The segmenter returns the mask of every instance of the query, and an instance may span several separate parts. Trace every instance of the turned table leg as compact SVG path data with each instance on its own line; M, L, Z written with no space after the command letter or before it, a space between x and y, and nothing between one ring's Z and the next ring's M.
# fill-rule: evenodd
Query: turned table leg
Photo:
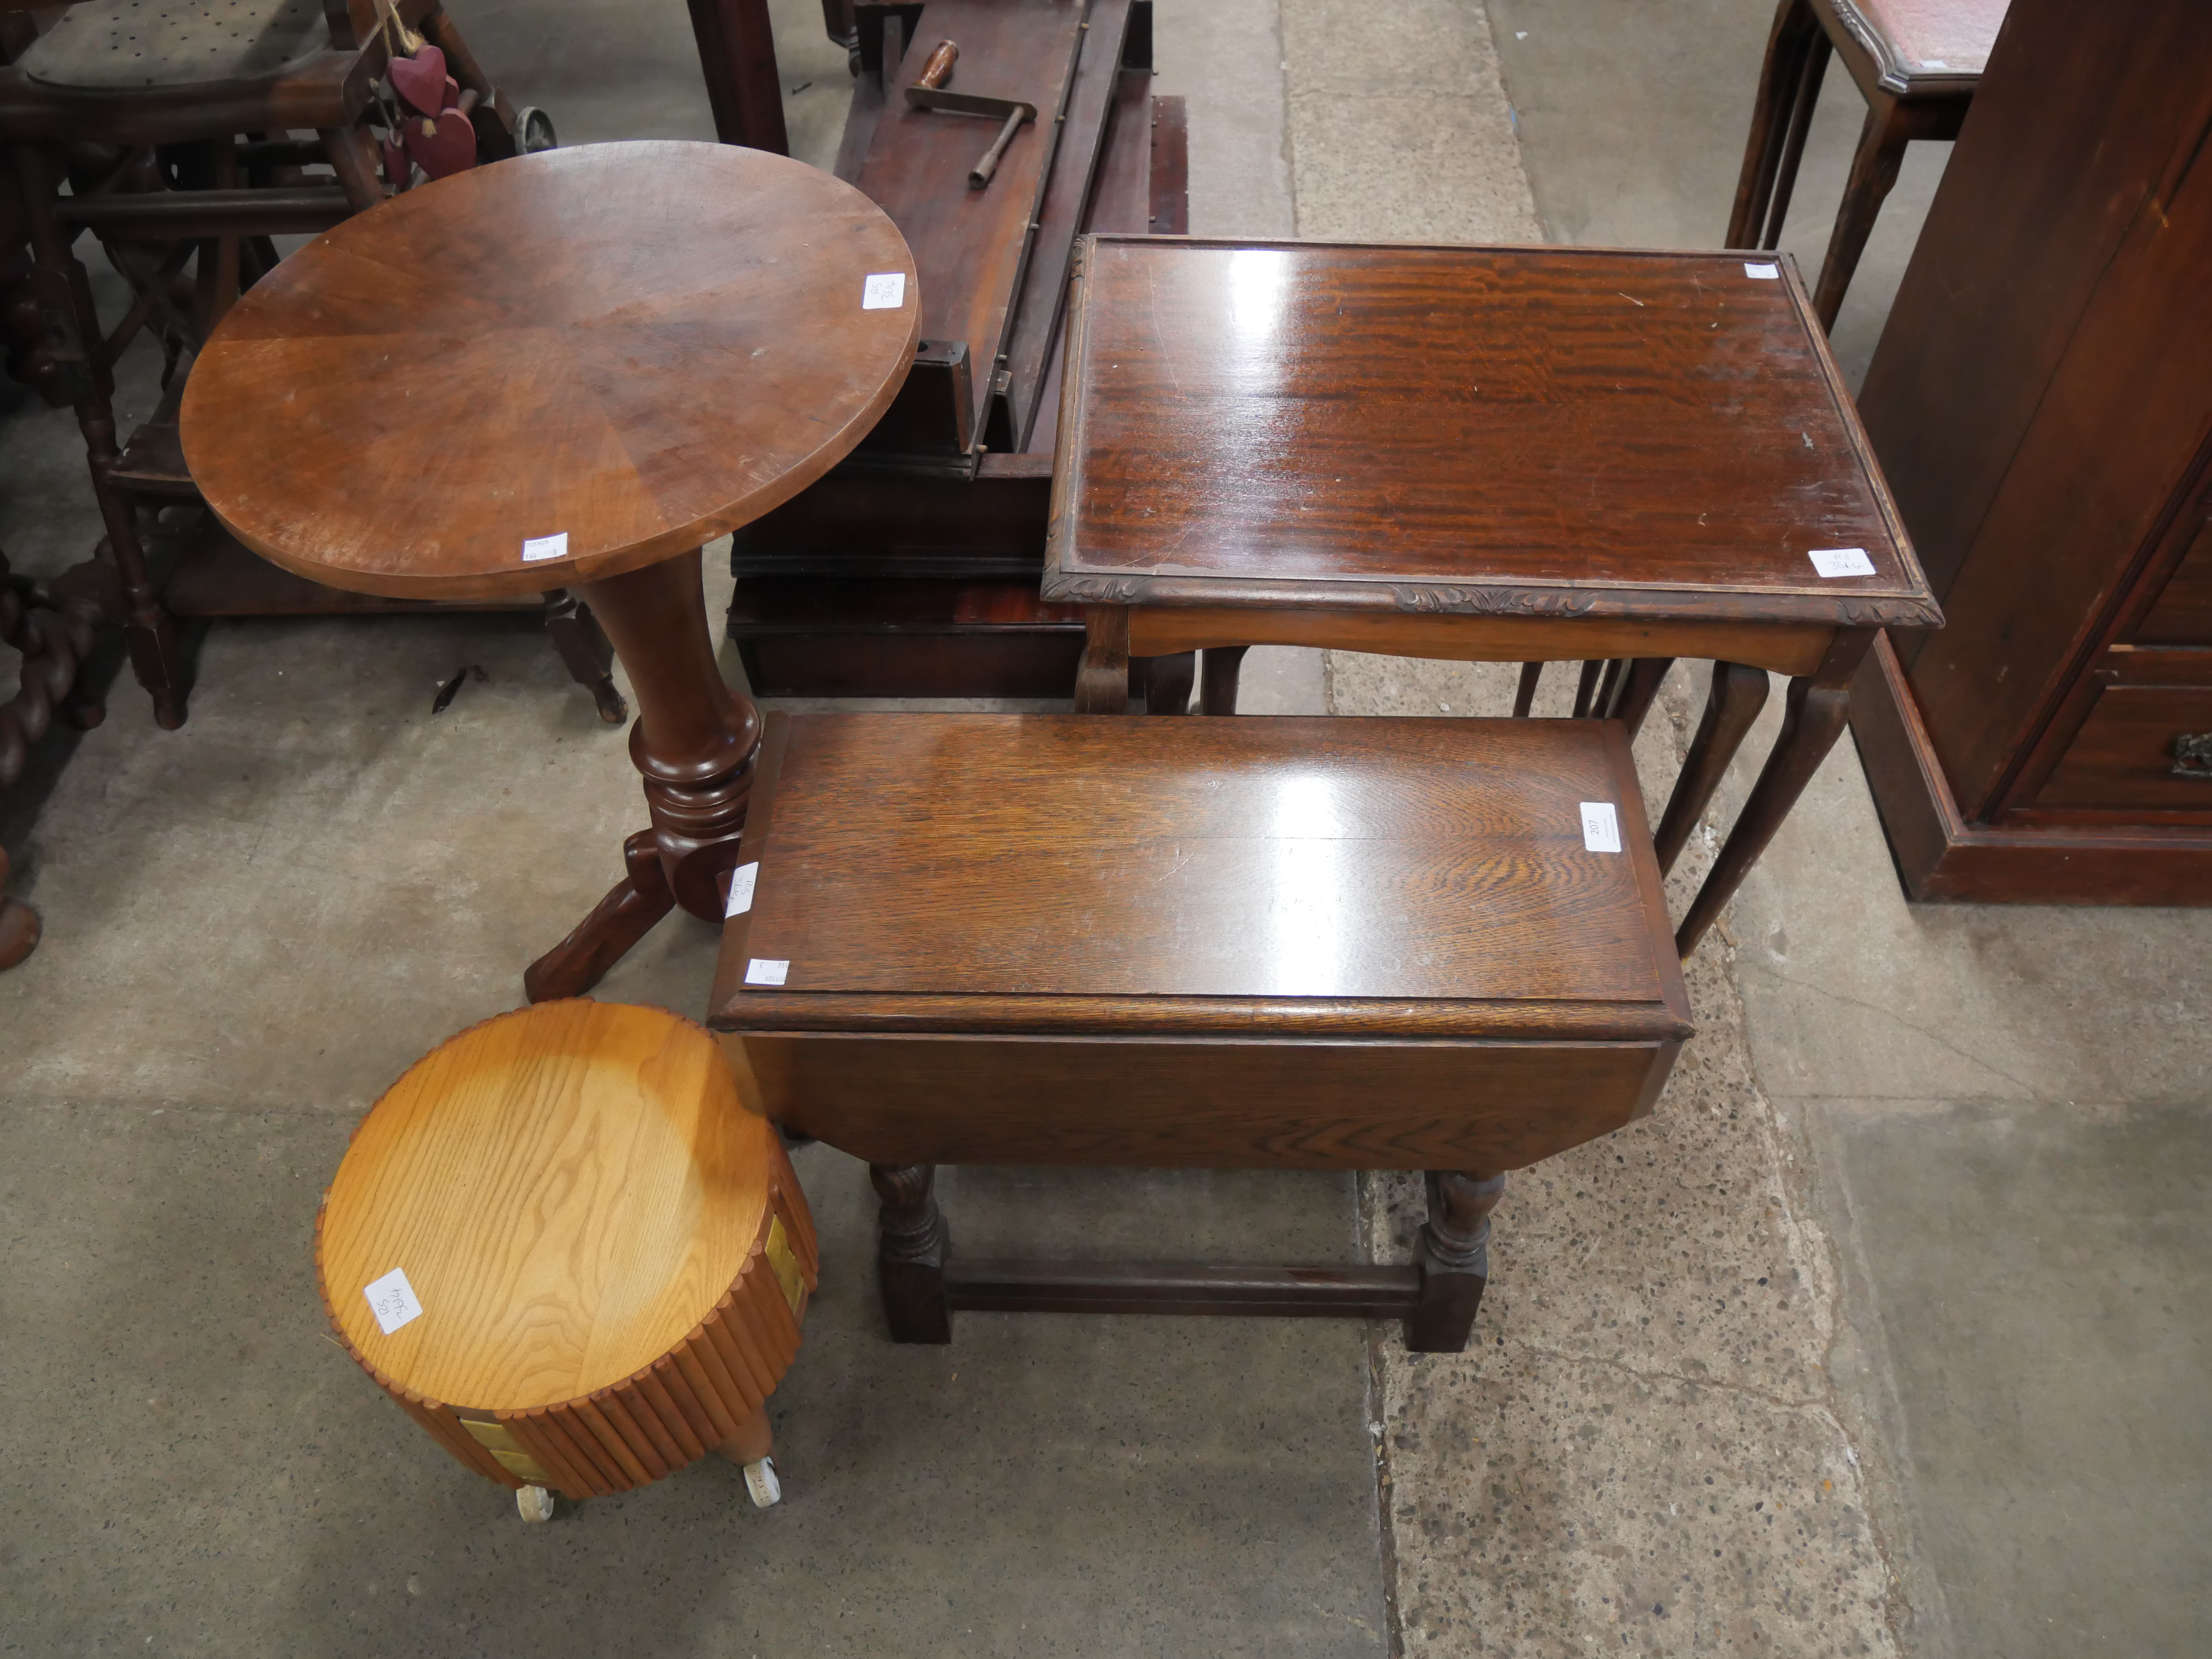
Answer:
M1782 729L1758 781L1676 934L1677 951L1686 958L1722 911L1776 832L1847 724L1850 681L1875 636L1873 630L1838 630L1815 672L1790 682Z
M1490 1215L1504 1194L1505 1176L1431 1170L1426 1176L1428 1216L1419 1238L1416 1260L1421 1276L1419 1298L1407 1328L1407 1348L1419 1352L1457 1352L1464 1351L1486 1285Z
M902 1343L946 1344L951 1340L950 1310L943 1273L950 1247L949 1229L933 1196L934 1165L870 1164L870 1179L880 1199L878 1262L881 1292L892 1340Z
M672 907L716 923L722 919L722 877L734 865L761 738L762 720L750 699L722 681L706 619L700 552L696 551L623 574L578 585L577 592L601 623L629 672L640 711L629 741L632 758L642 779L652 826L625 843L625 877L575 930L529 969L524 983L532 1002L583 994Z
M73 405L86 449L93 491L116 574L114 622L121 624L134 672L152 699L157 726L173 730L185 724L191 668L181 642L150 575L132 502L112 478L118 456L112 374L101 356L100 325L85 268L70 252L76 234L61 227L54 213L62 175L54 155L40 145L22 143L14 149L15 170L34 258L32 280L49 350L61 368L60 389Z

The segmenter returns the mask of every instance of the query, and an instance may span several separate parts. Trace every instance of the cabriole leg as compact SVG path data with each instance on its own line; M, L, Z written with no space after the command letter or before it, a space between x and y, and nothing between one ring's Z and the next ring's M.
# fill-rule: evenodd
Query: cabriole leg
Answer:
M1680 772L1654 841L1661 873L1669 872L1769 695L1766 672L1737 664L1716 662L1709 701Z
M1686 958L1718 916L1782 823L1847 724L1850 682L1875 636L1873 630L1838 630L1816 672L1790 681L1781 732L1752 792L1675 936L1678 952Z
M1192 690L1196 674L1196 653L1186 652L1148 659L1146 677L1146 712L1154 714L1184 714L1189 713Z

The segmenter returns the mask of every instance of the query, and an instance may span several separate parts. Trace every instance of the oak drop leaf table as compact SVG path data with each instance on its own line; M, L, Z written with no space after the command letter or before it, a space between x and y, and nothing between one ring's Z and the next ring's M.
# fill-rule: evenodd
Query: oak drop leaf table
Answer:
M891 221L850 185L790 159L723 145L657 142L586 146L512 159L424 185L343 222L265 276L230 311L195 367L180 416L185 454L211 509L244 544L280 566L332 586L404 598L474 599L573 586L588 599L629 674L640 712L630 740L653 823L626 842L623 882L526 977L532 1000L581 994L673 906L718 922L762 730L755 706L721 679L705 617L700 548L800 491L845 456L890 404L911 362L919 325L913 262Z
M1233 713L1237 662L1250 644L1281 643L1437 659L1523 661L1522 714L1544 660L1585 661L1577 711L1620 716L1633 735L1674 657L1714 659L1712 698L1656 833L1661 869L1671 868L1767 696L1767 670L1791 676L1782 733L1676 939L1686 956L1721 911L1844 726L1851 676L1880 629L1940 627L1942 619L1793 264L1786 255L1211 241L1097 235L1079 245L1043 597L1088 605L1079 710L1123 710L1127 659L1203 649L1201 708Z
M502 1015L457 1035L409 1069L364 1117L325 1196L316 1229L318 1285L343 1346L409 1414L465 1467L515 1491L525 1519L550 1519L552 1490L576 1499L632 1490L716 1450L743 1465L756 1504L778 1498L765 1401L794 1358L819 1259L810 1213L781 1140L769 1124L742 1108L713 1037L692 1023L660 1010L572 999Z
M954 1310L1295 1315L1406 1319L1416 1350L1462 1349L1487 1279L1486 1237L1507 1173L1609 1132L1650 1110L1692 1025L1625 732L1617 722L1331 719L1136 720L1069 715L771 714L710 1006L744 1101L757 1112L867 1161L879 1196L881 1289L895 1339L948 1342ZM1427 1170L1431 1213L1413 1267L966 1261L955 1255L932 1188L936 1164Z

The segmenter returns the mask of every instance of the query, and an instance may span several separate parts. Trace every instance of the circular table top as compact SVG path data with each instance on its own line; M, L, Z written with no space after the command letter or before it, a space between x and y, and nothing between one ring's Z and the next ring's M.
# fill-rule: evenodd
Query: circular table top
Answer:
M193 364L180 418L185 461L208 505L243 544L287 569L331 586L403 598L491 599L617 574L693 549L781 504L827 471L872 428L909 368L920 325L915 267L903 238L881 209L833 175L760 150L706 143L652 142L584 146L502 161L414 189L322 234L243 295Z
M732 1286L767 1224L775 1129L740 1104L726 1061L704 1029L661 1010L579 1000L536 1005L457 1035L411 1067L365 1117L329 1189L319 1227L318 1264L325 1297L346 1340L371 1365L406 1389L451 1406L518 1412L561 1403L613 1385L670 1352ZM386 1333L369 1297L389 1295L396 1270L422 1311Z

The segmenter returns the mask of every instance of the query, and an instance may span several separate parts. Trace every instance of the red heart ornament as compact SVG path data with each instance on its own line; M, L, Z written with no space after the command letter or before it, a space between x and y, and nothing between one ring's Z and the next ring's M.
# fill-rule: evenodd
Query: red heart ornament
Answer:
M448 100L445 91L449 83L444 56L441 49L426 43L412 58L394 57L390 62L386 74L394 90L413 110L427 115L444 108Z
M380 143L385 176L393 191L397 192L406 189L411 176L411 162L404 149L396 137L388 137Z
M410 118L402 124L401 131L408 154L433 180L472 167L477 162L477 139L470 118L456 106L448 106L437 116L434 124L425 118ZM426 125L434 129L426 134Z

